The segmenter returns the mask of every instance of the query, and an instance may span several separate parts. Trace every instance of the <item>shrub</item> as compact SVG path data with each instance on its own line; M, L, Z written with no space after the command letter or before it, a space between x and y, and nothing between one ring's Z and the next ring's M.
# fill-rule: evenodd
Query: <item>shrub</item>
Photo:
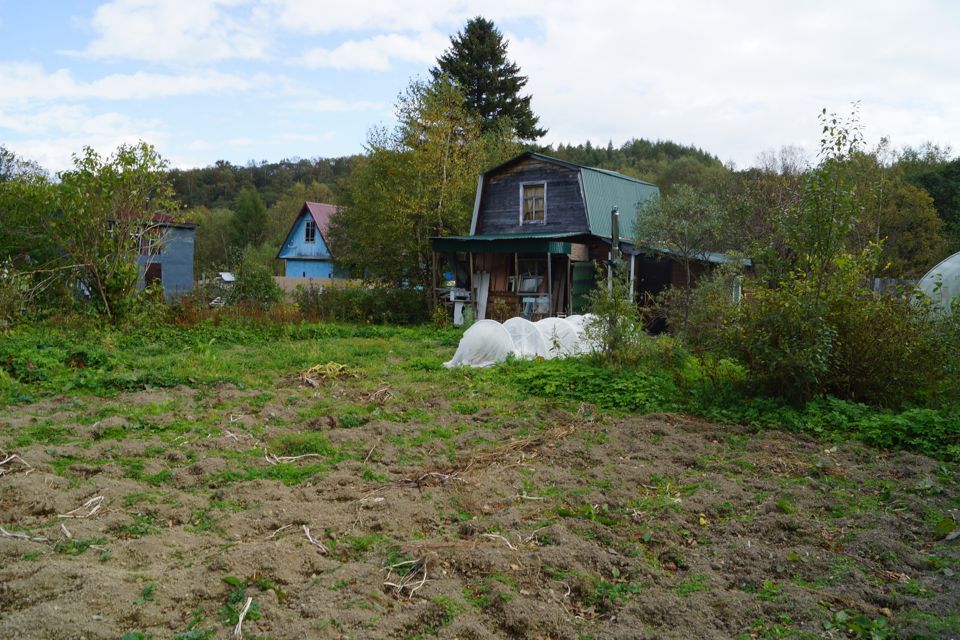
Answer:
M620 367L636 361L639 356L640 343L645 339L639 310L633 298L629 278L625 268L618 262L611 284L607 284L608 280L605 268L598 264L596 275L596 288L588 294L590 311L594 318L584 328L588 343L595 345L598 354L609 364Z
M350 286L343 287L331 286L320 288L298 286L293 295L295 302L303 314L311 319L333 322L352 322L368 324L420 324L429 322L432 318L428 296L424 291L407 288L370 287Z
M735 358L747 368L753 393L782 397L798 405L822 394L886 407L923 406L956 398L957 344L949 322L937 317L929 306L912 302L910 297L877 294L862 285L875 264L875 248L858 255L841 254L834 258L829 270L815 279L806 271L797 271L777 282L752 281L748 284L740 305L729 304L720 294L723 273L696 290L687 339L694 353L709 352Z
M21 320L26 316L28 309L30 282L28 277L16 271L11 263L0 264L0 330L5 329Z
M262 309L268 309L282 301L283 292L274 280L270 269L259 262L253 254L248 251L244 255L237 273L237 279L230 293L229 300L231 304L240 304Z

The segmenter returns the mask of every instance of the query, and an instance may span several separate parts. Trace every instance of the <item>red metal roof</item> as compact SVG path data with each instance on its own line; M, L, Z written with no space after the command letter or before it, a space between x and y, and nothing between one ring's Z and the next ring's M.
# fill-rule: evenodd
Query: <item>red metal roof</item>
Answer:
M326 238L330 220L330 216L336 212L337 207L331 204L311 202L305 202L304 206L308 210L316 224L318 229L323 237Z

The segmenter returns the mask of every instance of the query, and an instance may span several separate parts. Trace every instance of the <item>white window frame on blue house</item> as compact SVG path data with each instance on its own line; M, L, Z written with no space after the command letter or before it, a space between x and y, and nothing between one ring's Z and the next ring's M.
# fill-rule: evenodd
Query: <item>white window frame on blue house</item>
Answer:
M317 230L316 224L314 220L307 218L305 225L305 235L304 239L305 243L315 243Z

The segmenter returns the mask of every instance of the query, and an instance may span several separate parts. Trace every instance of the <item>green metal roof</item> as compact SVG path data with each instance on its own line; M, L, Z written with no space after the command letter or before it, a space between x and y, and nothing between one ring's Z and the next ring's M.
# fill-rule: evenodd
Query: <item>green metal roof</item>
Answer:
M633 238L637 206L659 194L658 186L613 171L580 165L534 152L525 152L485 172L482 177L478 190L471 229L475 230L483 178L503 168L529 158L563 166L579 172L582 190L584 197L590 233L595 236L611 238L610 212L614 206L618 207L620 214L620 237L626 239Z
M571 243L559 240L563 238L571 238L582 234L577 232L555 234L533 233L436 237L431 238L433 250L437 252L453 252L460 251L478 253L544 253L567 254L571 253Z
M637 216L637 206L660 194L659 190L655 185L628 177L615 172L580 166L581 181L587 212L588 221L592 235L609 238L611 234L611 209L616 206L619 210L619 237L628 239L634 237L634 227Z

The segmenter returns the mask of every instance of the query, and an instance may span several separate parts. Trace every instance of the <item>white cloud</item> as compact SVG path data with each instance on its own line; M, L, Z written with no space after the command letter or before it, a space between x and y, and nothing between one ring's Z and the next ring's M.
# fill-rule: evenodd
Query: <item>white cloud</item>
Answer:
M753 2L730 4L684 3L625 3L597 0L588 4L570 3L564 12L544 13L542 33L512 38L510 53L530 80L526 90L533 95L533 108L549 131L548 142L621 142L631 137L663 138L697 145L742 165L752 163L760 151L775 146L800 143L810 148L818 140L816 117L821 107L844 111L852 100L862 99L864 121L870 141L891 133L896 145L915 141L914 134L941 140L960 140L960 88L950 61L960 59L956 22L945 21L932 4L821 3L788 5Z
M333 49L312 48L303 55L301 62L309 68L359 69L381 71L389 70L395 61L412 62L429 64L434 61L447 42L447 38L437 32L430 32L415 38L395 33L375 36L364 40L352 40L345 42Z
M208 71L177 74L158 74L139 71L131 74L112 74L90 82L81 82L76 80L69 69L61 69L48 73L41 65L33 63L0 63L0 104L16 101L37 100L80 100L93 99L116 100L138 100L209 93L241 92L270 82L269 78L262 76L241 77L237 75Z
M170 74L148 68L94 78L75 66L49 71L35 63L0 62L0 125L27 135L41 135L29 119L38 106L70 109L69 104L93 99L118 101L245 92L245 101L230 106L234 123L259 117L267 110L251 111L268 101L270 115L290 120L275 131L294 131L314 113L338 114L320 119L325 129L337 127L339 141L364 127L351 112L384 112L410 73L425 73L469 17L479 14L494 20L510 40L508 54L528 77L535 111L550 131L544 142L622 142L634 136L696 144L740 165L751 164L761 151L793 143L814 151L819 137L815 118L821 107L844 111L851 100L863 100L862 118L870 141L889 134L897 145L933 140L960 148L960 87L955 68L960 56L960 9L951 3L917 0L909 5L889 0L815 1L789 4L752 0L716 3L693 0L661 2L510 0L353 0L110 0L95 10L88 24L92 38L78 55L105 61L146 61L170 66ZM273 74L267 62L293 59L296 66L284 68L291 77ZM116 127L145 126L145 131L158 131L157 123L130 118ZM240 71L232 60L255 60L260 76ZM217 140L207 132L188 132L184 144L197 138ZM247 137L246 131L231 131L222 138ZM58 128L68 149L74 138Z
M350 2L335 0L268 0L265 4L265 12L279 27L291 31L310 34L325 34L348 31L359 31L424 32L432 30L435 25L439 24L445 27L463 21L467 15L474 15L468 7L469 3L462 0L405 0L401 2L394 0L357 0Z
M227 59L257 59L265 56L268 41L259 25L246 10L248 3L244 0L113 0L96 9L90 23L97 36L86 48L73 54L96 59L117 60L138 60L199 65Z
M0 129L5 129L21 134L17 140L9 143L9 147L22 156L35 160L49 170L59 171L71 167L71 155L79 152L85 146L91 146L102 154L112 153L120 144L137 142L143 140L160 147L167 138L163 123L155 119L139 119L113 112L95 113L85 106L57 106L32 112L28 114L12 114L0 110Z

